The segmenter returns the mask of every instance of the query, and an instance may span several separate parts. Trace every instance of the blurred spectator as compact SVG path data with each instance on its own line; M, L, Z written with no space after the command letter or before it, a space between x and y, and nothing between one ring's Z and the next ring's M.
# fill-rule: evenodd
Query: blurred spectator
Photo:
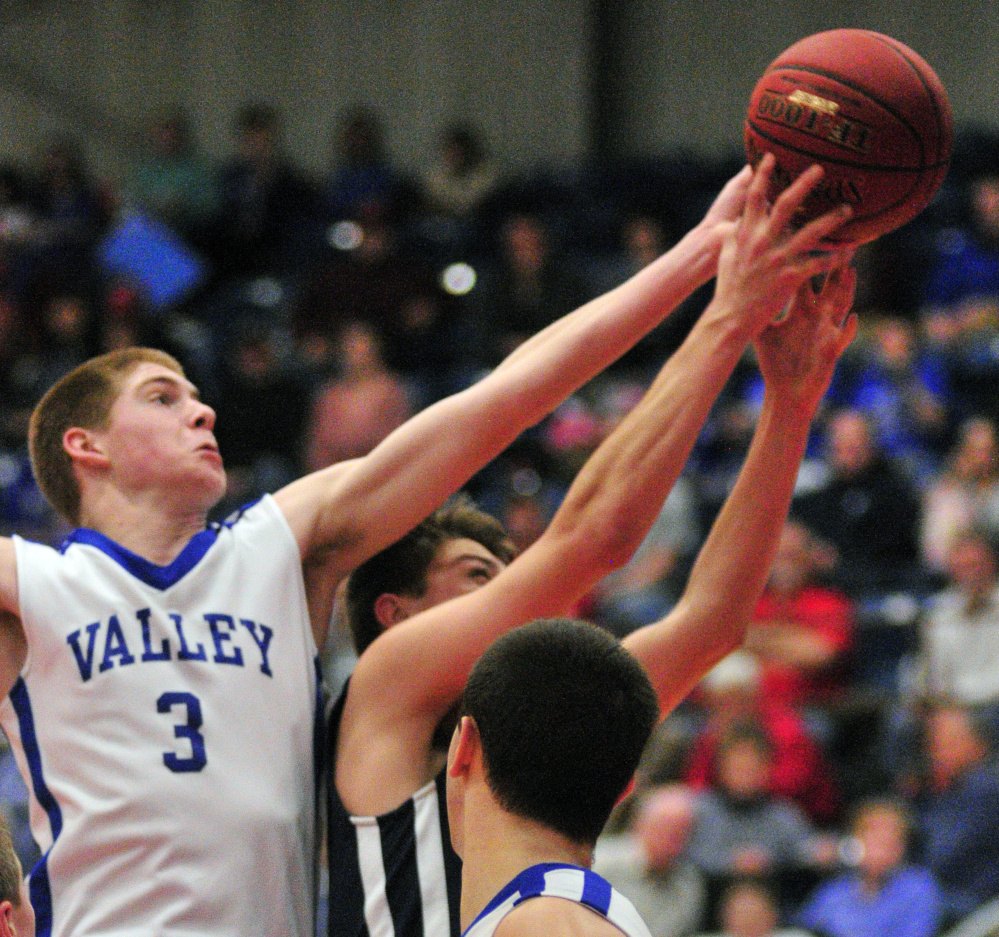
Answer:
M488 364L496 364L527 338L580 305L589 298L582 280L565 257L556 250L551 232L537 215L520 213L507 218L502 226L499 257L496 267L485 275L481 295L485 305L481 313L490 344Z
M950 387L946 363L940 356L920 349L915 325L908 320L889 316L876 319L866 330L870 342L858 345L858 367L838 369L828 397L835 406L853 408L866 415L885 455L906 465L913 477L921 478L933 470L939 461L949 425Z
M792 801L814 822L828 825L835 817L839 807L839 797L832 768L801 717L784 706L764 703L760 690L760 665L756 659L743 650L728 656L714 668L701 683L700 698L707 713L707 721L690 746L683 779L698 790L719 785L718 751L721 740L742 724L755 724L765 737L769 748L767 787L768 794Z
M941 922L942 898L940 889L930 872L924 867L907 864L909 825L907 812L901 804L888 800L874 800L863 803L856 811L848 848L854 854L855 868L840 874L820 886L797 915L797 922L812 932L832 937L934 937Z
M926 717L925 744L927 775L923 788L914 798L915 825L919 847L918 858L933 874L942 888L945 924L951 925L985 902L999 896L999 801L999 776L993 758L991 727L969 708L942 702L931 707Z
M682 580L700 543L696 494L689 479L682 475L676 482L651 529L631 560L625 567L605 578L595 590L595 615L598 621L620 636L663 618L673 606L682 587Z
M334 166L322 195L324 216L330 223L346 219L358 221L362 215L372 211L395 214L401 197L402 179L389 160L381 114L371 106L355 105L347 110L340 118L335 145Z
M984 531L971 528L957 536L949 552L949 586L932 599L923 621L921 653L927 691L934 696L943 696L968 705L988 706L993 712L993 721L999 728L999 556L995 539Z
M305 470L311 472L343 460L364 456L392 431L406 421L413 414L402 381L385 366L377 334L363 322L353 322L343 330L338 347L339 374L321 389L313 405L306 437Z
M647 266L666 250L662 223L651 215L632 215L624 221L620 230L620 243L616 249L589 262L587 275L589 290L594 295L600 295L619 285Z
M946 346L959 343L981 329L996 326L999 313L999 176L990 173L976 177L969 186L970 204L970 224L961 229L948 229L942 233L940 256L928 280L924 302L925 327L931 338Z
M497 169L489 159L480 133L472 125L452 124L442 130L439 136L436 163L424 174L423 185L425 208L430 214L453 220L469 220L495 189L498 179Z
M218 210L213 223L213 258L224 278L253 277L285 272L301 263L304 241L310 232L309 224L314 212L314 195L283 154L279 113L269 105L254 104L241 108L235 122L236 153L221 169Z
M398 228L390 214L374 206L357 222L344 222L339 225L333 251L318 262L302 286L293 314L293 325L300 354L315 368L321 369L332 364L333 351L341 330L350 322L364 322L376 331L383 343L390 342L392 347L386 354L394 359L397 345L399 357L409 363L406 336L425 343L440 335L447 324L438 305L422 306L417 304L436 296L424 264L401 253ZM448 350L437 347L432 360L439 362Z
M761 693L764 701L789 707L820 706L842 697L845 688L847 657L852 643L854 610L852 601L838 590L818 583L818 576L832 566L835 558L801 523L789 521L784 526L765 589L746 634L744 647L759 659L761 666Z
M263 329L246 326L227 357L227 367L215 405L218 415L215 432L229 475L228 502L242 504L266 491L273 492L300 475L298 455L308 407L308 391L282 363L270 335Z
M89 268L90 253L107 220L99 189L89 173L81 146L78 142L69 139L56 141L45 150L30 198L34 222L31 228L30 244L34 269L34 281L49 287L54 277L64 288L77 289L88 283L92 275Z
M964 529L975 524L999 531L999 443L994 422L985 418L969 418L960 426L957 439L942 470L929 484L924 494L921 539L923 560L932 569L944 571L955 537Z
M189 119L181 109L155 119L149 128L145 152L132 169L128 194L144 209L196 245L202 243L207 225L217 206L216 178L212 167L199 154L194 141Z
M715 764L717 786L700 794L688 855L701 871L717 880L738 875L789 875L814 865L820 843L811 825L797 806L792 801L773 795L770 777L773 760L770 742L761 728L751 722L733 726L718 743Z
M825 462L828 475L817 489L795 499L793 511L815 534L835 547L839 559L833 575L853 598L866 593L909 588L918 576L918 530L920 507L917 491L907 476L881 452L865 416L855 409L837 411L829 421Z
M633 902L654 937L686 937L700 928L705 910L706 892L702 875L684 856L693 826L696 794L678 784L649 789L642 794L629 829L623 836L603 836L596 847L593 869Z
M730 883L721 895L719 906L720 931L710 937L809 937L808 932L795 928L787 928L780 925L781 912L777 896L773 888L760 878L742 877Z

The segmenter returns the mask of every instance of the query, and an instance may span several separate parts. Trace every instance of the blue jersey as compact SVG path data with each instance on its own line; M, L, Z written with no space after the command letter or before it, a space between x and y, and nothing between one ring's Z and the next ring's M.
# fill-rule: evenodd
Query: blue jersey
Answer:
M629 937L651 937L650 932L630 901L617 891L603 878L590 870L567 864L547 863L530 867L520 873L491 900L464 933L463 937L491 937L505 916L522 902L537 897L557 897L583 904L606 919Z

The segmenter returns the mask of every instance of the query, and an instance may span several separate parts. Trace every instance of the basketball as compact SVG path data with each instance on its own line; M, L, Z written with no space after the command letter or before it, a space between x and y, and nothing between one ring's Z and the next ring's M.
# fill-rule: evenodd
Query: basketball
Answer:
M823 165L826 174L805 203L799 221L803 223L844 202L853 207L853 217L826 240L838 244L868 242L910 221L929 203L947 173L953 141L953 120L945 89L932 68L915 51L889 36L861 29L838 29L810 35L791 46L770 64L752 92L745 127L745 143L748 160L754 167L766 151L774 154L776 163L769 195L774 198L813 162Z

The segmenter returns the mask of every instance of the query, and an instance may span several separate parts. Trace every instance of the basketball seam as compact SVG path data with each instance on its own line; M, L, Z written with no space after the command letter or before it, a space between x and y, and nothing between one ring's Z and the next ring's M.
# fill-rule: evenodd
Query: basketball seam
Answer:
M873 38L890 48L899 55L914 72L926 91L933 111L936 125L938 158L945 142L945 128L941 110L938 105L937 95L927 82L921 70L913 60L901 49L884 37L876 33L872 33ZM943 165L939 161L937 165Z
M766 74L773 74L785 70L793 70L807 73L830 79L862 95L875 103L907 129L918 146L920 153L920 169L934 168L926 165L926 153L922 138L907 118L882 101L867 89L852 82L834 73L808 66L789 63L783 63Z

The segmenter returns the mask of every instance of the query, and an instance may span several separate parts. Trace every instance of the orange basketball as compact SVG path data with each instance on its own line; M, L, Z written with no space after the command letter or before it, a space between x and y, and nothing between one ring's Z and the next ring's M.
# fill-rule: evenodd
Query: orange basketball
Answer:
M773 153L777 162L770 196L775 196L812 163L820 163L826 175L802 208L802 223L845 201L853 207L853 218L827 240L838 243L861 243L877 238L914 218L930 201L947 173L953 141L953 118L945 89L932 68L915 52L894 38L863 29L838 29L812 35L795 43L770 64L752 92L745 127L745 145L749 161L754 167L765 152Z

